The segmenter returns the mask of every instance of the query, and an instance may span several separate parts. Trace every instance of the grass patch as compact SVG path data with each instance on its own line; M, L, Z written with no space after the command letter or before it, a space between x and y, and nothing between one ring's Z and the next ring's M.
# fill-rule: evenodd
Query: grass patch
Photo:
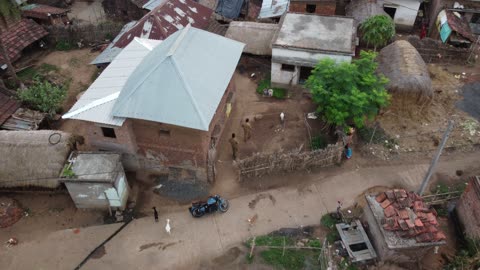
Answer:
M258 246L283 246L285 240L285 245L289 246L294 244L294 240L288 237L278 236L271 236L265 235L263 236L259 236L255 238L255 245ZM251 246L253 242L253 238L248 240L246 244L247 246L248 247L252 247Z
M312 150L316 150L325 148L328 144L327 142L327 138L323 135L318 135L320 136L314 136L311 140L310 145Z
M264 90L267 89L273 89L273 97L279 99L285 99L287 96L287 90L282 88L277 88L271 87L271 83L270 78L267 78L260 81L257 87L256 92L261 95L264 95Z
M32 66L33 67L29 67L17 73L18 78L22 81L27 81L31 80L39 74L37 69L36 68Z
M250 256L249 252L248 254L247 252L246 257L247 264L252 264L254 260L255 255L254 257L254 255Z
M324 215L323 215L321 219L321 224L325 227L331 230L335 229L336 220L328 213Z
M59 71L59 68L57 66L46 63L42 63L38 68L38 71L41 73L48 73L52 71L56 71L55 72Z
M339 235L337 230L336 229L334 230L330 230L332 231L328 232L326 236L328 243L333 243L339 240L340 240L340 235Z
M265 262L275 267L280 268L292 270L297 270L304 269L304 264L306 257L304 251L294 250L286 250L284 255L282 249L269 249L271 250L262 251L260 255Z
M61 51L65 51L72 50L74 47L69 41L61 40L56 43L55 49Z
M307 246L315 248L321 248L322 246L322 244L319 239L313 239L315 240L310 240L307 245Z

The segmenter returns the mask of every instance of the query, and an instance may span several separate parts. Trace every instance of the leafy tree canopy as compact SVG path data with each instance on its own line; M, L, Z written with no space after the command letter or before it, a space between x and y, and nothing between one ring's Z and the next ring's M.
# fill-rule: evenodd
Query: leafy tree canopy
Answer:
M360 29L363 33L362 38L367 43L367 47L370 44L374 45L375 52L377 47L386 45L395 35L395 26L393 20L389 16L383 15L377 15L370 17L361 24Z
M23 102L35 109L45 113L54 114L57 112L60 107L66 96L66 88L60 86L54 85L47 81L48 80L43 81L39 78L35 78L33 85L25 89L19 89L17 93L18 93L18 98Z
M381 108L387 106L390 97L385 88L389 80L382 75L375 74L377 66L375 61L376 53L362 51L359 59L353 60L352 63L345 62L337 63L332 59L328 58L321 60L316 66L312 72L306 83L312 94L313 100L318 106L317 111L329 124L333 124L339 126L344 126L348 124L352 121L358 127L362 127L367 119L371 119L376 116Z

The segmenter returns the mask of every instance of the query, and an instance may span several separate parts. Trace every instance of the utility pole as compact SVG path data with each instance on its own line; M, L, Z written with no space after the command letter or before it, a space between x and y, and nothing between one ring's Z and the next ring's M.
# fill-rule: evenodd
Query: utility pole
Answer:
M454 124L453 120L449 120L448 126L444 134L441 142L432 162L426 175L421 185L420 189L418 193L421 197L422 196L434 171L436 165L437 165L439 158L451 132Z

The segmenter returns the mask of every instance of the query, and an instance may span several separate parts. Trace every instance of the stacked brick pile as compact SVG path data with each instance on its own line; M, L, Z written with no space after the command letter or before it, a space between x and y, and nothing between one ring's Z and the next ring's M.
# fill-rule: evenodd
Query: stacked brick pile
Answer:
M385 217L381 222L382 222L384 230L396 232L399 237L406 238L414 238L418 243L433 242L438 242L446 239L445 235L440 229L437 220L437 214L435 210L425 205L421 197L413 192L407 192L402 189L394 189L383 192L376 196L376 201L380 204L383 209Z

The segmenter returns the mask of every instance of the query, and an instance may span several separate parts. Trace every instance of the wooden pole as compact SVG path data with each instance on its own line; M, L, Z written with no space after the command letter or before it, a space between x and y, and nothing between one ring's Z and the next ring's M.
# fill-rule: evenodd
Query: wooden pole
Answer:
M448 126L443 136L441 144L440 144L436 154L435 155L430 166L426 176L425 177L418 192L420 196L422 196L425 190L428 185L430 179L433 174L435 167L437 164L440 156L445 145L447 141L454 124L453 120L449 120Z
M255 235L252 241L252 244L251 249L249 254L249 258L252 258L253 252L255 245L256 241L256 237Z

